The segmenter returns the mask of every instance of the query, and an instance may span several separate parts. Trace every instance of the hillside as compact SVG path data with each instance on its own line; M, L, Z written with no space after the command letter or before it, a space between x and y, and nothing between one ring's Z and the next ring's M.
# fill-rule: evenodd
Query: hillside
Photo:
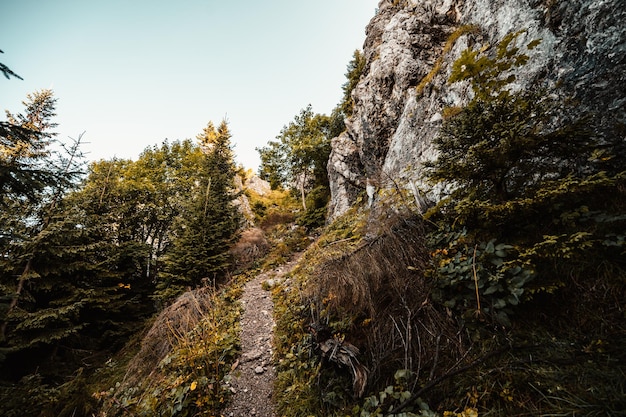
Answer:
M367 28L361 77L352 92L353 112L346 120L346 131L333 140L328 166L330 181L329 225L294 274L298 292L288 289L280 295L284 300L279 355L279 409L285 416L314 415L406 416L415 415L624 415L625 278L624 247L626 93L625 88L626 29L623 2L494 0L476 1L384 1ZM353 352L360 352L341 367L341 352ZM367 385L361 398L362 367L367 367Z
M257 149L263 162L258 176L234 165L228 123L208 124L195 142L170 141L146 150L137 161L115 160L94 162L82 182L53 168L37 177L18 163L2 165L17 180L3 185L1 222L7 231L0 235L3 321L0 342L0 412L10 416L228 416L333 417L626 416L626 10L622 0L381 0L363 45L348 66L343 98L330 115L314 113L309 104L267 146ZM0 126L17 162L23 145L36 147L46 136L43 124L33 131L17 117ZM31 152L37 166L51 166L43 153ZM51 93L34 97L54 109Z

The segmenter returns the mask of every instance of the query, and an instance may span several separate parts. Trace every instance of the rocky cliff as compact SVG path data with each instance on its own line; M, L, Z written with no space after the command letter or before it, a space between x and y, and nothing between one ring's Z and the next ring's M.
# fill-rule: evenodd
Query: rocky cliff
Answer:
M367 192L371 204L376 204L380 197L379 190L394 186L403 187L413 194L418 202L434 197L425 181L422 168L424 162L433 159L437 153L430 142L438 133L443 119L442 112L446 107L461 106L469 99L470 89L462 83L448 84L452 64L465 49L486 47L497 44L507 33L525 30L518 40L523 44L541 38L541 44L531 52L529 63L517 70L514 89L547 88L574 104L569 112L592 115L592 128L604 135L626 135L626 0L382 0L376 15L369 24L363 50L366 60L366 67L359 83L352 94L355 105L353 116L346 121L347 130L332 142L332 152L328 166L331 183L330 216L334 218L346 211L363 191ZM562 123L577 115L564 113Z

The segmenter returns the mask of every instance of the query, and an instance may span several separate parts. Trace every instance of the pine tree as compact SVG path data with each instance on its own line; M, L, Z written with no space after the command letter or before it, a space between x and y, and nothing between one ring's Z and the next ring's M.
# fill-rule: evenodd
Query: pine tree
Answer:
M54 115L56 101L51 90L43 90L27 97L25 114L14 115L7 112L9 123L18 128L10 130L9 135L3 137L0 175L2 191L2 206L0 240L2 254L3 290L8 301L4 308L4 317L0 326L0 341L4 340L8 317L16 307L26 283L37 276L37 272L33 270L33 260L39 253L40 245L53 221L59 203L63 195L67 192L80 172L77 168L75 157L79 156L80 137L70 151L70 157L66 159L53 159L50 147L55 134L49 130L57 126L51 120ZM17 137L11 134L16 131L22 132Z
M21 80L22 80L22 77L21 77L11 70L9 67L2 63L0 63L0 72L2 72L6 79L10 79L11 75L12 76ZM0 53L3 53L2 49L1 51L0 49Z
M46 90L28 96L25 114L14 116L8 112L9 123L28 133L22 140L11 137L7 138L4 156L9 175L14 181L6 187L3 201L0 270L3 298L2 322L0 326L0 350L2 354L3 370L20 368L18 375L28 372L30 366L38 366L41 358L32 361L32 357L47 357L61 343L75 337L85 323L78 317L86 304L86 290L76 283L86 280L96 264L83 255L91 246L83 237L85 232L77 225L75 213L63 206L63 199L76 183L75 179L80 173L80 137L68 150L68 156L56 155L48 149L55 134L49 131L56 125L51 120L54 115L55 100L51 91ZM4 361L7 355L23 359L23 361ZM29 191L21 191L24 186Z
M364 54L359 50L355 50L352 59L348 65L345 76L347 80L342 86L343 94L342 100L338 107L345 118L352 116L354 109L354 102L352 98L352 92L356 87L365 69L365 64L366 62Z
M56 100L51 90L42 90L27 96L27 100L23 102L25 113L15 115L7 111L7 122L0 122L0 206L5 205L20 199L27 198L34 202L42 199L42 192L46 192L52 187L57 189L65 187L71 179L73 173L67 170L63 170L56 166L50 146L55 142L56 133L52 131L57 125L51 120L55 115Z

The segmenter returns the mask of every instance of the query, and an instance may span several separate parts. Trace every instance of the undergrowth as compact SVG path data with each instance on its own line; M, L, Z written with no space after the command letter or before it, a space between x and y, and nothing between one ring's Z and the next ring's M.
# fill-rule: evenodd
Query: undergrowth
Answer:
M554 128L559 102L532 92L515 92L508 89L516 77L510 71L527 63L527 53L539 44L538 39L517 47L525 32L510 34L493 48L465 51L453 67L452 81L469 80L476 97L464 108L449 114L435 143L443 157L433 163L430 180L456 184L447 197L429 211L426 219L408 208L397 210L407 200L400 186L386 191L385 199L394 209L380 205L374 214L356 207L326 229L294 272L291 285L275 289L277 321L276 345L279 362L276 390L279 414L286 416L422 416L535 415L626 416L625 317L626 269L624 262L625 195L622 136L599 138L586 128L583 119ZM370 370L365 399L351 391L351 373L322 358L323 339L349 343L361 351L358 360Z
M309 278L318 267L326 261L335 257L356 246L361 240L365 224L363 216L357 208L353 208L348 214L332 223L304 254L297 266L290 275L287 285L276 286L273 291L276 326L274 333L275 355L277 359L277 377L274 389L277 415L289 417L330 414L329 405L335 408L345 403L345 393L343 387L351 386L347 373L338 373L328 370L314 351L313 340L308 330L314 319L313 307L306 295L311 284Z
M216 415L224 406L228 398L229 392L224 379L239 352L239 319L241 307L238 301L242 291L242 282L233 282L218 292L207 288L187 292L157 317L143 341L140 349L128 366L126 375L107 390L94 394L102 404L99 416L145 416L160 415L183 416Z
M243 286L250 276L283 263L295 252L301 251L311 242L302 228L293 225L292 199L285 193L272 191L269 195L262 196L248 191L259 227L246 230L231 251L237 265L236 274L230 282L217 289L206 287L187 292L159 314L140 338L141 342L124 361L111 360L101 371L99 387L93 396L99 403L99 416L151 416L155 415L182 416L217 416L226 405L231 393L226 383L227 375L240 352L240 317L242 310L239 299L243 291Z
M427 277L438 265L438 255L424 239L440 231L416 217L394 219L377 237L366 236L368 212L355 209L328 227L304 255L287 284L274 289L276 319L275 342L279 370L274 393L280 416L395 416L562 415L622 415L625 408L624 339L622 300L624 286L617 270L607 274L606 279L593 282L571 280L568 286L552 293L544 292L511 309L511 324L507 327L485 316L464 316L433 298L437 282ZM315 323L326 326L328 337L338 337L358 347L362 353L360 359L370 370L367 392L363 399L353 396L350 372L321 358L315 338L308 329Z
M268 193L260 194L248 188L245 192L248 198L255 217L254 222L261 228L265 230L271 229L274 226L293 222L300 207L298 202L287 190L270 190Z

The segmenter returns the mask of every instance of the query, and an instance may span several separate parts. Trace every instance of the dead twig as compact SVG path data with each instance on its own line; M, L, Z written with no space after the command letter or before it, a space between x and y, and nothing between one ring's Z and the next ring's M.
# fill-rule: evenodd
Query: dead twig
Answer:
M473 274L475 286L476 295L477 303L477 309L476 316L478 317L481 313L481 308L479 292L478 280L476 266L476 260L477 244L474 248L472 263Z

